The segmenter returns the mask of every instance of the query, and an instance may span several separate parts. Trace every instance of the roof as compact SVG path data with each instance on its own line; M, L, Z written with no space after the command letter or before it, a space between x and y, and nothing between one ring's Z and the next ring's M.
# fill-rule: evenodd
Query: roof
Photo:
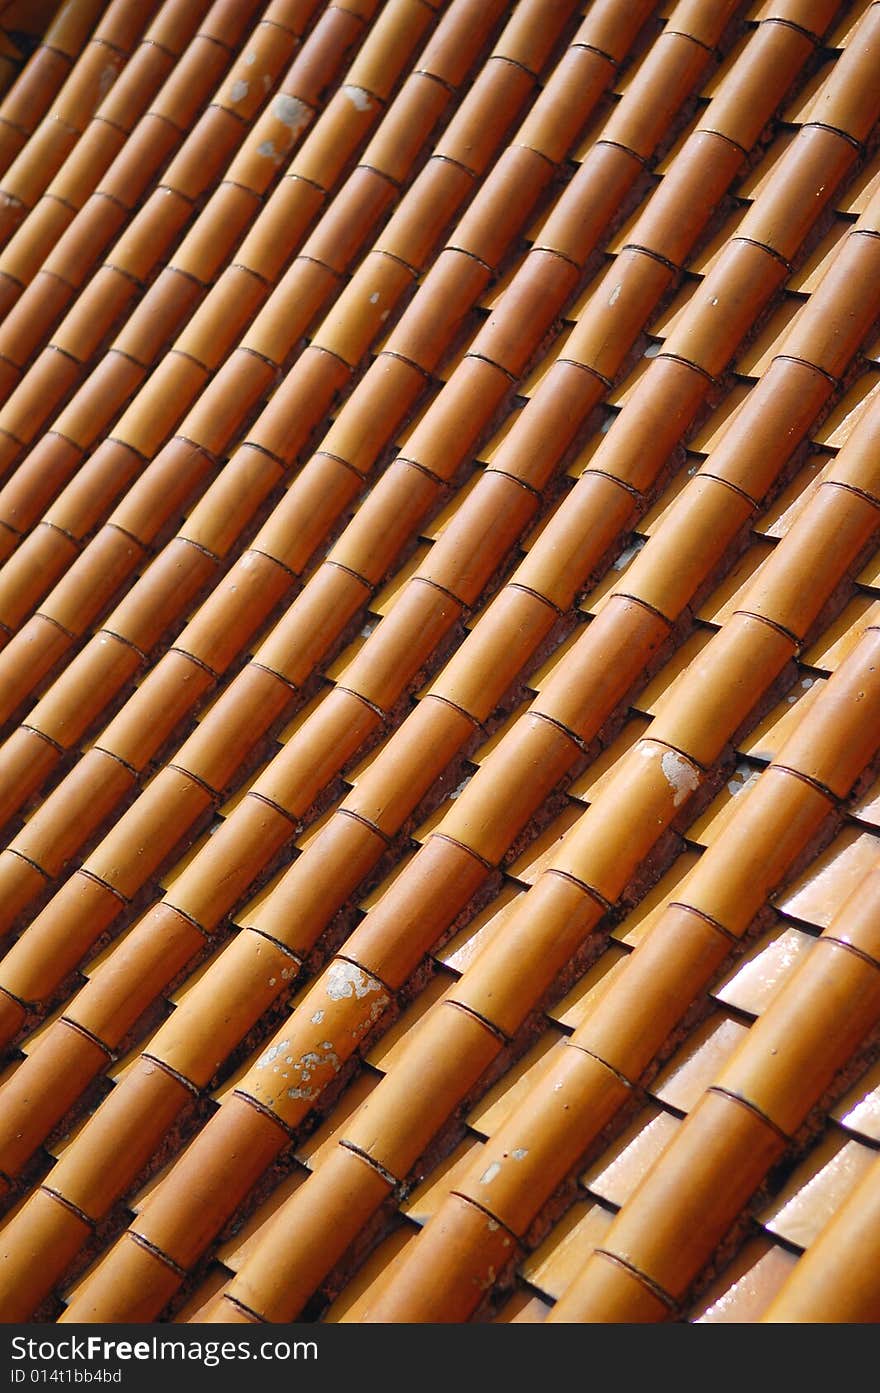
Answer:
M6 1321L844 1321L880 1319L880 568L880 158L880 2L571 0L164 0L0 5L0 720L1 1037L8 1056L0 1096L0 1313Z

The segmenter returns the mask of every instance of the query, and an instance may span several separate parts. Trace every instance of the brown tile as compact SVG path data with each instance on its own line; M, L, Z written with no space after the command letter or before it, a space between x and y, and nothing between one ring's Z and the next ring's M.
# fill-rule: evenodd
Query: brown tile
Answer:
M582 1200L574 1204L535 1251L523 1262L520 1269L525 1279L554 1300L559 1297L586 1262L594 1248L600 1245L611 1224L613 1216L610 1210L596 1203Z
M830 845L777 899L778 906L783 912L821 928L827 928L837 911L864 875L876 863L880 841L870 833L849 825Z
M873 1149L832 1129L809 1154L804 1162L797 1168L780 1193L760 1213L760 1220L769 1232L802 1249L810 1245L874 1163L876 1154Z
M747 1243L731 1264L710 1287L690 1316L691 1320L702 1323L753 1323L759 1319L789 1275L797 1260L794 1254L781 1246L769 1243L763 1239L754 1239Z
M747 1027L732 1017L719 1012L711 1015L694 1031L681 1048L664 1067L651 1086L650 1092L663 1103L679 1111L688 1112L696 1105L705 1089L711 1085L727 1060L742 1042L747 1033Z
M624 1205L638 1185L673 1138L680 1124L675 1116L650 1104L601 1156L581 1175L581 1181L591 1193L615 1206Z
M812 951L816 940L795 927L789 926L772 930L746 953L713 991L718 1000L749 1015L758 1015L767 1008L783 985L789 980L804 955Z

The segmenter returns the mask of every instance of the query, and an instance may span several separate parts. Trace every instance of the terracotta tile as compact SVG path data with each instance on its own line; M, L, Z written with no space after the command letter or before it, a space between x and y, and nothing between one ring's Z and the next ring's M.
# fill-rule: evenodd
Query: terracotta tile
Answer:
M735 385L719 407L697 432L689 439L689 449L709 456L717 446L748 400L750 389L748 385L744 383Z
M720 625L726 621L740 605L750 583L762 565L773 552L771 544L757 542L749 548L728 573L722 583L707 599L697 612L697 618L704 622Z
M875 372L861 377L855 382L826 420L815 438L817 442L832 448L841 448L852 434L862 416L876 400L880 376Z
M812 951L816 940L795 927L791 926L774 929L748 950L713 991L713 995L720 1001L749 1015L759 1016L770 1004L774 997L791 976L804 956Z
M676 683L680 680L692 661L709 644L713 631L707 628L698 628L675 653L671 659L651 680L638 695L634 703L636 709L648 715L656 716L663 710L666 704L673 701Z
M569 795L585 803L595 801L612 776L615 768L624 755L640 739L648 733L649 723L645 718L638 716L626 723L617 738L589 765L588 769L570 784L567 791Z
M818 669L822 673L833 673L854 648L868 628L876 622L880 613L877 601L866 596L854 598L814 644L803 653L802 660L806 666Z
M829 846L777 899L778 906L785 913L821 928L827 928L839 908L862 877L875 863L880 847L880 839L869 833L849 825Z
M323 1160L346 1134L346 1125L350 1117L376 1086L378 1079L374 1072L362 1071L346 1090L344 1096L321 1126L303 1143L297 1148L297 1158L314 1171L321 1165Z
M740 375L751 378L758 378L764 373L774 357L785 351L785 341L788 333L799 313L803 310L805 302L793 296L786 296L776 311L772 314L762 330L735 362L735 371Z
M514 1294L501 1309L495 1319L495 1323L534 1323L544 1321L551 1307L537 1296L525 1290Z
M509 1070L502 1080L488 1091L467 1117L468 1125L485 1137L491 1137L498 1130L546 1069L551 1055L558 1057L559 1050L563 1048L561 1035L554 1028L544 1034L534 1046Z
M184 1269L199 1264L177 1320L243 1314L224 1297L252 1290L260 1319L294 1320L389 1194L390 1181L338 1142L345 1132L404 1176L604 917L578 877L622 904L609 942L548 1014L550 1025L471 1108L469 1137L406 1201L425 1233L406 1219L370 1255L325 1318L465 1318L509 1251L458 1187L520 1233L629 1093L594 1056L562 1044L564 1031L635 1077L712 980L694 961L721 963L727 946L687 902L740 930L830 801L787 773L754 774L786 741L795 768L846 796L873 748L870 728L823 737L822 710L847 714L862 674L827 685L874 618L875 563L863 561L858 590L807 652L788 694L740 742L739 763L685 835L689 846L646 893L632 871L655 875L654 846L675 811L632 754L649 730L709 765L729 737L722 688L746 673L753 712L795 647L735 607L745 602L804 633L843 563L818 555L816 585L791 596L785 558L856 537L815 491L827 468L851 489L831 492L868 520L875 383L871 270L877 221L872 160L850 178L876 115L874 10L808 15L833 29L816 61L797 5L754 6L738 30L724 6L617 6L454 2L440 14L416 0L351 0L318 16L313 0L275 0L262 17L249 1L198 19L178 4L125 67L95 123L92 21L59 29L0 106L0 165L14 194L9 227L54 179L0 257L1 465L10 472L0 498L0 705L10 722L0 758L2 922L20 936L2 962L0 985L36 1002L21 1060L5 1081L0 1160L16 1173L103 1069L114 1084L106 1104L49 1143L64 1197L98 1216L161 1154L153 1180L132 1198L136 1230ZM364 964L398 1013L333 1105L274 1094L241 1044L282 990L263 969L331 942ZM608 1207L625 1200L703 1092L813 939L784 918L715 987L716 1004L652 1081L655 1099L589 1172ZM54 1284L68 1295L67 1318L156 1320L182 1281L129 1234L106 1243L74 1289L65 1274L87 1236L74 1212L39 1192L3 1226L0 1310L26 1319ZM499 1322L557 1319L609 1220L607 1209L579 1200L521 1270ZM868 780L850 824L775 901L794 919L821 927L874 856L874 794ZM758 1319L782 1281L782 1250L750 1244L708 1293L706 1319ZM628 710L622 708L740 524L759 537L716 584ZM243 1224L233 1207L285 1147L288 1121L314 1174L293 1170ZM169 1068L215 1092L181 1156L162 1154L189 1094ZM485 1191L483 1156L523 1125L534 1138L520 1168ZM340 1058L356 1054L367 1016L356 995L333 1004ZM310 1048L309 999L324 980L311 957L285 1029ZM870 1073L840 1135L871 1136ZM13 1041L24 1016L13 996L0 995L0 1036ZM38 125L55 100L66 129ZM721 336L706 295L729 307ZM125 1051L111 1061L84 1030ZM628 1299L606 1273L603 1301ZM299 104L285 125L277 92ZM603 729L611 743L582 768ZM787 1121L800 1099L772 1100Z
M864 794L851 805L850 811L853 818L859 822L868 824L872 828L880 827L880 779L874 781Z
M814 118L814 105L819 92L830 73L833 59L826 59L825 63L817 70L812 79L783 113L784 119L791 124L801 125Z
M440 971L433 977L427 987L422 990L383 1034L366 1056L367 1063L385 1073L391 1071L406 1045L408 1035L417 1023L422 1020L445 995L454 979L450 972Z
M758 779L760 771L745 764L739 764L731 774L716 797L702 815L688 827L688 839L700 846L706 847L712 844L723 831L736 809L738 799L748 793Z
M303 1167L297 1167L293 1172L282 1180L262 1204L258 1206L233 1237L225 1241L217 1250L217 1257L230 1272L237 1272L260 1241L261 1234L290 1195L294 1193L307 1178L308 1173Z
M851 41L868 6L860 0L855 4L833 29L828 39L828 46L842 49Z
M805 675L797 680L788 694L744 739L740 746L740 752L750 758L762 761L772 761L785 741L820 695L825 683L824 679L811 675Z
M832 1109L830 1116L849 1132L868 1141L880 1142L880 1064L874 1064Z
M215 1264L210 1270L207 1277L196 1288L189 1299L180 1308L174 1318L175 1324L201 1323L216 1299L226 1286L229 1279L229 1273L223 1268Z
M688 851L677 858L669 869L639 902L638 906L627 915L612 931L612 937L633 948L648 934L660 918L668 903L684 897L684 888L688 877L698 864L700 858L696 853Z
M463 972L469 964L501 928L522 893L521 888L509 881L505 881L498 895L466 925L434 953L436 960L455 972Z
M587 1260L595 1246L600 1245L611 1224L613 1216L610 1211L599 1204L581 1200L572 1206L535 1251L522 1263L521 1270L525 1279L549 1297L558 1298Z
M735 235L746 214L748 205L741 204L736 206L729 214L716 233L708 239L689 262L689 270L696 275L705 276L713 269L729 240Z
M731 1264L710 1287L691 1315L691 1320L701 1323L753 1323L758 1320L789 1275L797 1260L795 1255L783 1247L769 1243L763 1239L754 1239L747 1243Z
M533 885L541 873L551 861L558 850L566 833L580 818L582 809L574 802L546 828L509 867L509 874L517 880L529 885Z
M788 533L828 473L833 463L832 458L821 454L814 454L786 488L780 494L773 504L755 524L755 532L779 540Z
M401 1204L401 1212L421 1227L432 1218L442 1202L482 1152L483 1142L468 1134L458 1145Z
M782 1190L760 1213L760 1220L769 1232L802 1249L809 1246L873 1164L877 1154L872 1149L832 1128L795 1171Z
M773 178L777 165L790 146L795 137L795 132L783 130L771 144L763 157L741 182L737 190L737 195L753 202L757 200Z
M630 954L612 942L592 966L558 1004L549 1009L547 1014L561 1025L575 1030L589 1014L594 1005L598 1002L622 970Z
M323 1319L330 1324L345 1321L357 1321L361 1312L368 1308L372 1292L393 1273L405 1251L418 1232L416 1225L404 1224L396 1229L376 1247L367 1260L325 1313Z
M727 1060L744 1040L748 1028L734 1018L721 1013L712 1013L689 1037L681 1048L664 1067L650 1087L651 1094L667 1106L686 1113L696 1105L705 1089L711 1085Z
M802 294L810 294L816 290L830 267L851 225L841 219L834 222L831 228L817 245L811 254L791 277L787 283L787 288Z
M581 1181L591 1193L615 1206L624 1205L638 1185L671 1141L680 1125L679 1120L672 1114L650 1105L639 1114L633 1122L581 1177Z
M840 212L858 216L865 212L880 182L880 160L875 158L866 162L847 188L843 190L835 206Z

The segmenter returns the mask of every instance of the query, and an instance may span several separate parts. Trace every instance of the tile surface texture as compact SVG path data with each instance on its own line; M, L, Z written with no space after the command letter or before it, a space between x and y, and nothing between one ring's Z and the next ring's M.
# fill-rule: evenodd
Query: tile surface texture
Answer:
M880 0L214 0L53 0L0 12L0 1321L57 1322L875 1322L880 1309Z

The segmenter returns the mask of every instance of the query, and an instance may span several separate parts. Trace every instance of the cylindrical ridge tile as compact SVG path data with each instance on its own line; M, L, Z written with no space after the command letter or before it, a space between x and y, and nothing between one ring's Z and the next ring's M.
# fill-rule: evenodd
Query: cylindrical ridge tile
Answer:
M59 1318L59 1323L78 1322L102 1324L125 1318L138 1323L149 1321L161 1311L179 1286L180 1279L174 1267L165 1262L145 1245L137 1243L127 1232L77 1288L69 1304Z
M873 298L864 294L864 285L874 282L880 270L880 238L853 231L845 240L841 250L809 301L808 310L792 326L781 347L782 353L809 363L834 377L841 377L853 354L859 346L876 318L876 305Z
M687 887L687 903L737 936L742 934L768 895L778 886L791 864L816 834L832 806L832 798L797 776L771 764L736 811L722 838L713 844L701 858Z
M741 61L735 63L713 97L701 122L703 129L718 133L747 151L753 146L776 105L813 51L811 39L787 24L763 23L758 26Z
M308 860L305 854L298 857L257 906L241 911L239 922L267 934L302 956L312 947L334 915L381 856L386 846L384 839L358 819L338 814L323 826L308 847Z
M133 774L110 756L98 751L91 751L68 774L59 797L46 801L10 843L9 848L41 868L50 878L58 875L86 837L90 836L107 818L120 799L134 784Z
M632 1082L637 1080L696 995L731 951L729 941L711 924L682 905L671 904L628 960L626 966L571 1038L574 1043L589 1051Z
M516 135L516 144L541 155L555 163L564 159L599 99L613 80L615 70L612 61L594 48L578 47L577 34L571 46L562 57L550 81L539 95Z
M853 38L853 42L847 46L839 68L836 64L831 77L818 96L810 112L810 119L833 129L844 131L857 141L864 141L877 118L880 102L873 77L880 54L880 12L872 5L867 11Z
M808 1111L877 1020L880 1009L880 971L834 941L820 937L815 953L786 987L759 1023L762 1027L753 1040L749 1034L749 1050L740 1049L716 1080L717 1088L737 1096L760 1111L781 1131L790 1134L797 1130Z
M214 928L248 888L254 878L292 835L294 824L288 816L262 798L246 797L233 814L225 820L175 881L167 902L207 930Z
M542 229L534 247L557 252L581 268L595 249L612 218L621 206L642 169L641 163L636 156L617 145L599 143L593 146L569 184L556 202Z
M697 475L691 480L672 506L663 526L653 535L613 591L639 601L657 611L671 622L675 621L717 565L727 547L747 523L754 511L749 501L716 479Z
M676 688L674 701L665 701L657 711L651 730L652 737L675 748L684 749L701 765L709 767L718 759L724 747L772 685L785 666L796 655L796 643L770 624L743 613L737 613L714 634L710 644L693 658L687 669L686 680Z
M838 133L817 126L805 126L780 161L778 172L759 198L753 202L737 230L736 235L764 245L789 261L793 259L815 220L855 162L856 152L851 143Z
M215 685L211 675L184 655L171 650L151 669L123 707L97 737L96 745L139 771L144 770L180 722L196 707Z
M485 64L435 147L434 155L457 162L478 176L483 174L496 156L511 127L520 115L535 86L535 79L521 67L499 57L490 57Z
M384 473L357 509L355 515L329 553L329 559L362 577L371 585L378 585L398 557L405 544L422 523L438 496L439 484L404 459L397 458Z
M266 1234L227 1288L227 1295L259 1313L267 1321L284 1321L293 1319L390 1191L389 1181L354 1152L337 1146L312 1176L290 1198L278 1212Z
M106 930L123 908L122 901L104 886L85 875L78 873L69 878L50 902L32 921L0 963L0 986L22 1000L35 1003L44 1000L78 963L99 936Z
M486 584L537 511L538 501L533 492L507 476L491 471L481 476L457 513L454 522L435 543L415 574L448 590L466 605L474 605Z
M250 665L242 670L201 721L173 759L174 767L184 770L219 794L226 788L254 748L290 703L292 695L289 685L268 671L255 665Z
M679 810L699 787L703 776L694 762L679 752L649 738L640 740L625 757L599 799L590 806L565 837L552 860L552 867L595 889L606 900L615 901L661 832L675 820ZM639 808L639 824L633 827L632 808Z
M636 680L648 662L668 637L669 626L653 610L615 594L588 627L584 635L564 656L550 679L533 701L531 709L562 725L575 736L588 741L596 734L609 714Z
M512 385L508 376L498 368L480 358L466 357L459 365L442 392L435 399L406 442L405 457L426 469L445 482L451 480L469 454L473 453L487 425L510 392Z
M235 1094L188 1147L135 1222L134 1231L183 1268L190 1266L286 1142L286 1133L263 1114ZM120 1248L111 1249L110 1266ZM73 1319L75 1304L68 1308Z
M535 489L543 489L569 448L587 416L604 394L604 384L596 374L573 362L562 360L556 363L542 385L542 390L528 401L516 420L516 426L493 453L490 472L507 475Z
M113 1047L120 1042L141 1014L164 988L204 945L204 937L193 924L166 904L160 903L146 914L93 972L86 984L65 1008L65 1018Z
M785 268L778 258L751 243L735 238L726 244L719 262L700 284L679 323L663 343L663 352L691 363L713 376L719 376L785 277Z
M515 586L507 586L500 592L463 643L453 654L431 686L430 694L452 703L478 722L485 721L555 623L557 615L553 607L538 596Z
M365 703L346 691L335 687L328 692L306 721L251 785L250 793L284 810L293 819L307 810L319 793L376 728L378 723L376 715Z
M339 682L342 687L357 694L382 711L390 710L461 614L462 605L443 591L415 576L389 614L384 618L367 643L340 675Z
M565 346L562 366L566 359L585 365L609 381L615 377L643 326L652 307L658 302L673 280L673 270L657 258L646 254L637 247L627 246L620 252L591 296L586 309L574 327Z
M760 501L778 476L780 470L807 434L832 391L830 379L812 366L791 359L777 358L750 393L747 403L731 424L703 465L701 471L733 485L755 501Z
M83 869L129 899L151 878L196 821L211 809L213 799L205 788L173 767L166 767L161 770L83 864Z
M801 640L806 636L828 598L862 552L880 524L880 507L852 491L827 485L821 485L794 527L748 587L742 599L741 609L776 623ZM813 585L817 554L823 557L821 585Z
M671 1308L649 1286L639 1281L631 1270L600 1252L596 1252L588 1261L579 1279L578 1316L568 1317L564 1305L565 1293L548 1315L548 1321L577 1319L586 1324L592 1319L587 1313L592 1302L599 1303L602 1313L595 1323L608 1324L657 1323L669 1320Z

